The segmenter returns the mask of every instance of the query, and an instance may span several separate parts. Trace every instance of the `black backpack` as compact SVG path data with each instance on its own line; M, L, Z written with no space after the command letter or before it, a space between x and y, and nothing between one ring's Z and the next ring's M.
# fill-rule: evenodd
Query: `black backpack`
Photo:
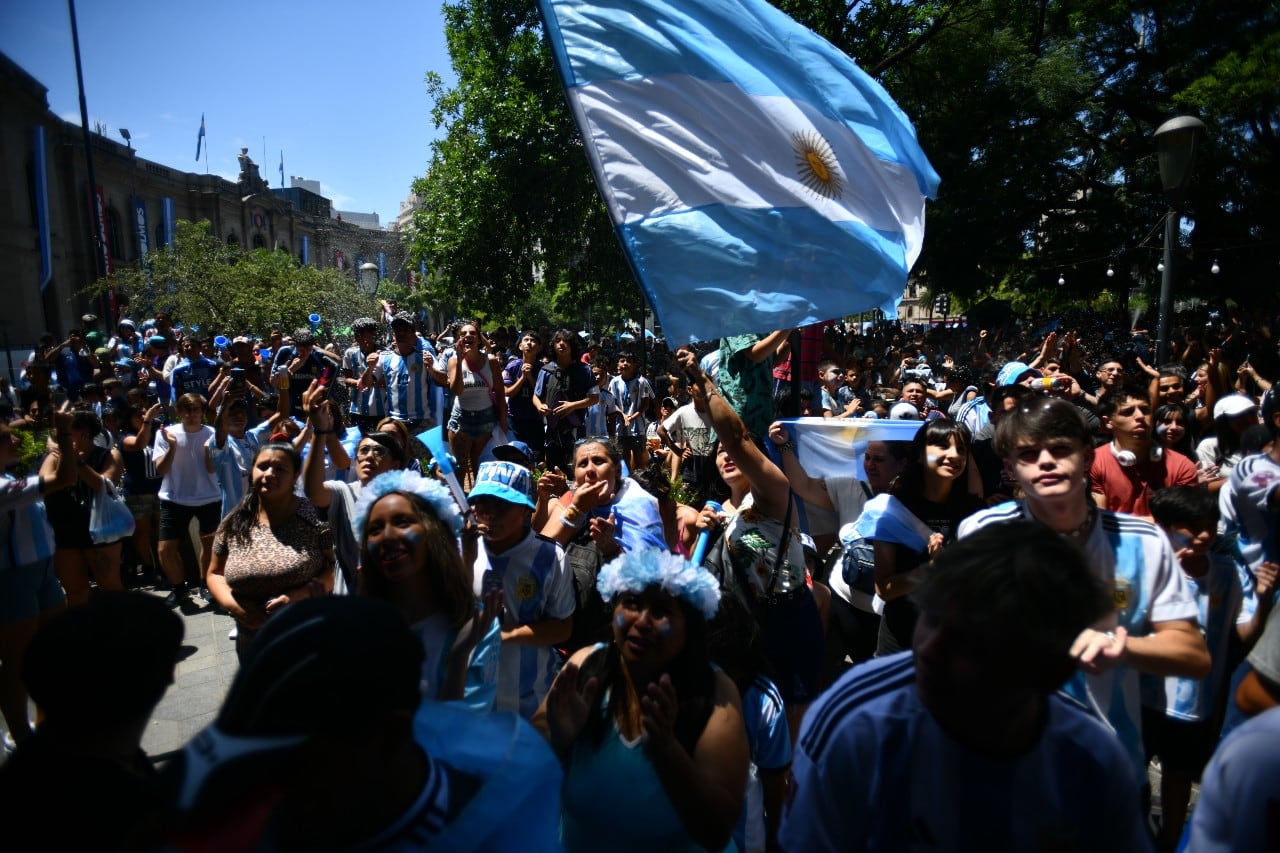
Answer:
M596 581L604 560L595 542L590 537L589 530L585 525L565 547L566 561L572 576L575 599L575 610L571 635L562 647L570 656L575 650L601 642L607 642L610 638L610 615L607 604L598 592Z

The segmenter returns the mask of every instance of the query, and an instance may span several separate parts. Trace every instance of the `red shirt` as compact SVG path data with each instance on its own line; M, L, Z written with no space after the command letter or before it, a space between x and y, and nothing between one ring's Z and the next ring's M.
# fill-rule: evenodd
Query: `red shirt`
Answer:
M1131 467L1121 467L1110 444L1096 449L1090 472L1093 494L1105 495L1105 509L1141 516L1150 517L1149 499L1155 491L1168 486L1198 484L1196 465L1183 454L1165 448L1160 460L1144 460Z

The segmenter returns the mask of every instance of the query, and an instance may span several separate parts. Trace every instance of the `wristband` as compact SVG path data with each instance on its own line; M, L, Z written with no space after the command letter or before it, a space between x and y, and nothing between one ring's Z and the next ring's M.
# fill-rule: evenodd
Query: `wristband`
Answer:
M559 519L561 524L570 529L575 529L580 528L586 517L579 511L570 506L562 514Z
M795 442L789 439L780 446L780 450L784 452L787 451L795 451Z

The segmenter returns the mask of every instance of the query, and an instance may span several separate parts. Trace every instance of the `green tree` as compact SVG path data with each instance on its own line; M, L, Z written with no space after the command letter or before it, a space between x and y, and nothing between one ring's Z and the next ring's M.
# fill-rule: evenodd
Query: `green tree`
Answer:
M543 37L533 0L466 0L444 5L447 40L458 84L449 90L437 75L428 75L428 90L434 100L433 120L445 133L435 144L427 176L415 182L414 191L424 198L410 242L412 263L423 260L440 275L429 285L433 299L452 301L462 314L509 317L525 323L548 312L585 318L587 305L596 317L635 316L641 297L613 234Z
M1248 285L1273 277L1280 220L1280 7L1271 0L1179 0L1161 4L1107 0L774 0L775 4L837 45L878 78L911 119L942 181L938 199L929 206L925 249L914 272L931 291L973 295L1003 283L1024 293L1088 299L1106 286L1126 296L1130 287L1157 287L1163 201L1152 134L1164 120L1183 111L1198 115L1209 127L1187 209L1194 224L1180 249L1185 254L1180 293L1271 292ZM582 147L544 43L533 0L461 0L446 6L446 28L458 85L450 89L430 76L437 125L446 131L417 190L426 199L412 251L442 271L440 286L468 305L518 316L542 279L553 311L593 308L634 316L639 300L591 178ZM1223 260L1221 279L1207 272L1214 256Z
M167 308L178 322L218 335L263 334L275 323L287 330L307 326L310 313L321 315L323 327L334 331L348 326L357 316L377 314L377 300L364 294L351 278L333 269L321 270L303 265L286 253L260 249L249 251L223 244L211 231L209 222L177 221L173 245L148 253L141 268L130 266L94 283L89 290L97 296L112 287L133 314Z

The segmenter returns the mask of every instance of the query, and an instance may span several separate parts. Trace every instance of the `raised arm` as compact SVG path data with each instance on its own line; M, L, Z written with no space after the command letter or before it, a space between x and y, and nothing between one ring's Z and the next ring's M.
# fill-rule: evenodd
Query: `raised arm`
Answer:
M721 447L728 452L735 464L751 485L751 491L757 508L768 517L781 518L785 515L790 498L790 487L786 476L750 439L745 424L719 393L709 377L701 369L693 352L683 348L677 356L683 369L690 378L690 389L695 409L706 417L719 438Z
M783 471L795 494L808 504L829 510L836 510L826 490L824 478L811 477L799 462L794 445L782 423L776 421L770 426L768 436L770 441L779 448Z

